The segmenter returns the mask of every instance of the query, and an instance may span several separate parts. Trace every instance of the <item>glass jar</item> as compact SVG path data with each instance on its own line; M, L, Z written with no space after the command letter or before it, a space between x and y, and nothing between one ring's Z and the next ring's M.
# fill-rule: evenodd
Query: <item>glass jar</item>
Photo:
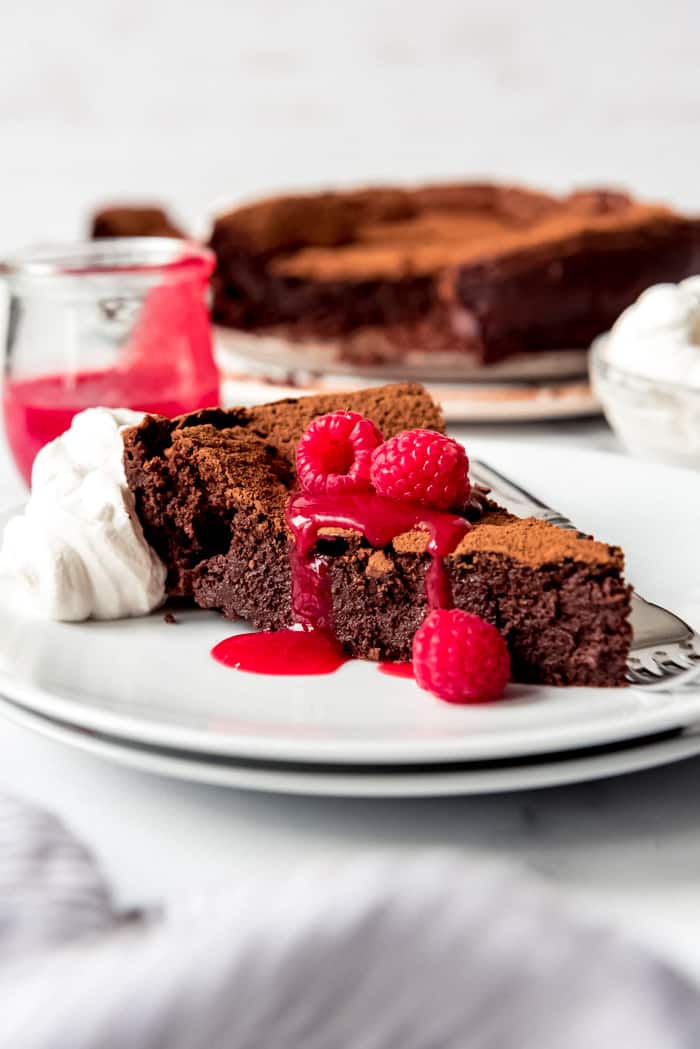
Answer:
M29 250L6 261L0 269L9 291L4 367L3 411L9 445L20 472L28 482L34 457L41 447L64 431L76 413L92 406L123 407L171 416L219 404L219 379L213 358L210 321L207 305L208 281L215 265L212 253L197 244L170 238L124 238Z

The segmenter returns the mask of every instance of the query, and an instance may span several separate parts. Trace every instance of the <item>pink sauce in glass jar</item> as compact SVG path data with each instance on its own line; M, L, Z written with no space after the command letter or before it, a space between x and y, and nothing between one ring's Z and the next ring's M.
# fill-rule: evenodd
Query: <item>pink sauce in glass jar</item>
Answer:
M119 407L172 416L219 404L219 379L212 353L211 328L206 298L214 260L209 251L195 244L162 238L125 238L30 254L9 265L6 271L10 288L10 308L3 394L4 420L9 446L22 476L29 484L33 460L41 447L64 431L76 413L93 406Z

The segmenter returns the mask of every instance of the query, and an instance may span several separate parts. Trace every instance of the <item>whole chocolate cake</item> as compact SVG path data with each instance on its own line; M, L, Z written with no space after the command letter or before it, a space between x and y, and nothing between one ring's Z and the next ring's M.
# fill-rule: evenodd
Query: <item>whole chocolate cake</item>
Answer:
M248 408L206 410L172 420L152 415L124 434L126 475L146 537L168 567L168 593L192 598L201 607L221 610L228 618L242 617L261 629L278 629L295 623L292 587L291 535L286 511L296 486L294 449L312 419L338 409L357 411L375 423L386 437L415 428L443 430L441 412L421 386L404 384L343 395L321 395ZM558 684L623 685L630 639L629 590L622 578L623 556L619 548L566 532L540 520L516 518L486 499L478 497L465 512L472 526L443 560L453 604L494 624L506 639L516 680ZM313 552L313 570L326 578L333 630L348 652L365 659L410 660L412 639L427 611L428 535L421 529L408 529L378 549L353 527L320 529Z
M357 361L398 362L408 353L466 355L472 362L489 363L526 353L587 348L645 288L660 281L674 281L700 271L700 220L681 216L665 206L639 203L623 193L600 190L578 192L561 198L528 190L487 184L435 185L418 189L389 188L271 198L229 212L217 218L210 243L217 256L213 317L218 323L250 333L279 337L297 344L328 347L338 356Z

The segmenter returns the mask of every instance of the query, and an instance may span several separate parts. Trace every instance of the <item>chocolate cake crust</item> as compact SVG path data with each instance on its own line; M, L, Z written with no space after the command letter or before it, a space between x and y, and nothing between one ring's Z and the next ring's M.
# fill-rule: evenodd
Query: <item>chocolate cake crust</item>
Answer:
M168 594L191 598L201 607L221 610L229 618L241 617L266 630L292 625L290 539L284 509L295 486L294 453L299 436L314 417L339 408L359 411L377 424L387 438L400 431L417 427L444 430L442 414L421 386L406 383L345 395L322 395L233 410L208 409L172 420L149 415L140 426L124 431L125 471L146 537L168 567ZM562 531L542 521L516 518L488 502L470 531L446 560L454 604L493 622L507 639L517 680L562 684L622 685L630 639L629 590L622 578L623 559L620 549ZM321 532L314 551L330 571L333 625L339 639L351 654L370 659L409 660L413 635L426 613L425 575L429 562L424 531L400 534L385 549L373 549L358 533L336 530Z
M335 350L349 358L371 359L372 334L376 332L377 356L400 359L407 349L468 354L476 362L488 363L519 353L544 350L586 348L648 285L664 280L676 281L700 269L700 220L688 219L663 206L638 203L625 194L606 190L583 191L561 198L518 188L479 184L428 186L413 190L392 188L274 198L243 207L217 218L210 243L217 256L213 317L221 324L260 334L272 334L297 342L333 340Z

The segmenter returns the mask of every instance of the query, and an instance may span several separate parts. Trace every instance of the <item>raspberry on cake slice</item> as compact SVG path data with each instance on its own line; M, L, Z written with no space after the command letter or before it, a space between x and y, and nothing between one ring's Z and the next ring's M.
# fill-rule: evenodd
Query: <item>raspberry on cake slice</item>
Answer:
M313 494L336 494L369 490L372 455L376 448L382 444L382 434L373 422L365 418L357 412L345 411L336 411L321 416L312 422L299 440L296 453L297 476L302 489Z
M415 429L398 434L385 442L372 453L370 480L376 492L389 498L408 501L442 510L463 509L467 505L470 492L469 461L463 446L453 439L431 430Z
M630 639L629 590L622 577L623 556L619 548L566 532L537 519L519 519L468 489L467 456L445 434L440 410L420 385L402 383L343 395L319 395L248 408L210 409L171 420L153 415L124 434L126 477L145 536L167 567L167 592L270 631L296 623L294 594L295 550L289 512L324 511L327 528L319 518L302 562L323 590L324 621L350 656L408 663L416 635L432 607L430 594L495 628L506 642L514 680L556 684L623 685ZM447 646L444 680L465 683L468 666L456 656L463 621ZM505 663L494 659L493 680L473 677L464 694L494 687ZM375 518L372 529L362 527L369 503Z

